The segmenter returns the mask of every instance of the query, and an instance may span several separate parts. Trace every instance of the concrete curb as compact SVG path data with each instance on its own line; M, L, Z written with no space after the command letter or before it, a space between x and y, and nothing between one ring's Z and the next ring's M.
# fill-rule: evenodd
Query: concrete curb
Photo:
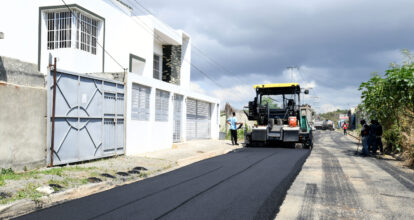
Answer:
M112 189L113 188L137 182L145 179L144 178L140 178L136 179L117 183L111 181L107 181L99 183L93 183L80 186L76 188L69 189L61 192L54 193L50 195L41 197L39 200L35 201L28 199L19 200L9 204L0 206L0 219L9 219L14 218L42 209L54 206L72 200L88 196L97 193ZM145 178L149 178L157 176L161 174L169 172L202 160L214 157L228 153L235 149L229 149L225 150L216 150L208 152L202 154L181 159L176 162L177 166L154 173Z

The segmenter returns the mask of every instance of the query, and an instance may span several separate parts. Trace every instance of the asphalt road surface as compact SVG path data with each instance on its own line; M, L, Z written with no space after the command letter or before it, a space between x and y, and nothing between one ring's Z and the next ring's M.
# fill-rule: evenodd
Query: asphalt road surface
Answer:
M231 153L199 162L162 175L72 201L23 216L18 219L272 219L276 215L289 187L299 172L310 152L309 150L301 149L267 148L244 148Z

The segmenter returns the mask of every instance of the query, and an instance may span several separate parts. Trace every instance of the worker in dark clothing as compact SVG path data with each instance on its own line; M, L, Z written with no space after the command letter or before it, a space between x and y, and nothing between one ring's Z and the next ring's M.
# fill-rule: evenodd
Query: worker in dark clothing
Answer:
M380 153L382 154L384 153L383 149L382 138L383 130L381 124L376 120L374 121L375 125L375 144L373 150L374 154L375 154L379 146Z
M371 123L369 126L370 127L368 141L369 151L373 153L374 154L375 154L374 149L376 149L376 136L375 131L376 133L376 126L374 118L373 120L372 118Z
M362 126L361 132L362 142L362 147L363 145L362 152L363 156L367 156L369 155L368 146L368 139L369 135L370 127L367 125L365 120L361 120L360 123Z

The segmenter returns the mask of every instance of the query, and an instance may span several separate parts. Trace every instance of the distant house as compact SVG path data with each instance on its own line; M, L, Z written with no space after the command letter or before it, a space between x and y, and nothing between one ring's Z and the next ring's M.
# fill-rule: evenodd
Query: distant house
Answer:
M194 139L217 139L219 132L219 100L190 90L191 48L191 36L183 31L173 29L151 15L136 16L131 7L119 0L66 0L67 6L60 0L45 0L39 1L27 0L0 2L0 28L6 37L0 41L0 56L8 57L31 63L37 64L39 72L48 77L49 65L53 63L53 58L57 58L57 69L82 74L96 74L101 75L119 73L124 77L118 78L125 86L125 148L128 155L168 148L175 142L183 142Z

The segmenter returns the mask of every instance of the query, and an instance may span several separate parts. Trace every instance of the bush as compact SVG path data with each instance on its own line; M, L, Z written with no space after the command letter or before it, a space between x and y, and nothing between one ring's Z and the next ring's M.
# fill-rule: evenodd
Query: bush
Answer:
M403 53L407 59L402 65L392 64L385 72L384 77L375 73L369 81L361 83L359 90L363 91L361 96L362 102L361 106L366 113L370 115L370 119L377 119L383 125L384 137L388 151L395 152L405 152L409 159L414 157L410 154L412 143L411 139L403 137L409 135L413 127L413 123L406 123L414 118L414 112L411 110L414 109L414 56L410 54L406 49Z
M389 129L385 130L383 134L383 138L386 140L386 144L385 149L387 152L392 152L397 153L402 151L401 136L398 126L394 125Z

